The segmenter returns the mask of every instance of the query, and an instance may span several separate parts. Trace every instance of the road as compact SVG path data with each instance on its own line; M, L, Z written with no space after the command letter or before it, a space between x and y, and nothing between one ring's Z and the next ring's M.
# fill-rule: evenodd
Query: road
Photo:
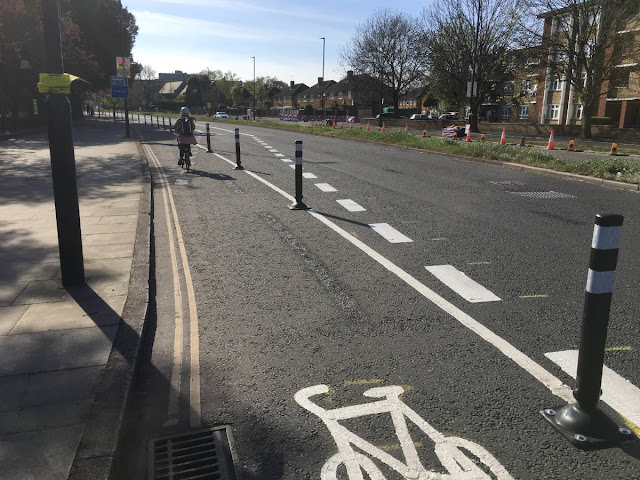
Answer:
M599 211L625 214L605 359L613 384L603 384L604 394L618 390L622 378L630 383L628 404L611 402L629 421L623 424L637 432L640 377L639 315L640 213L636 194L563 179L382 146L252 127L241 127L242 170L236 170L233 125L213 124L213 154L197 148L192 173L178 167L175 139L167 130L138 126L154 180L154 221L156 268L156 314L148 331L145 360L139 374L116 478L142 478L147 468L148 439L228 424L235 466L241 479L300 479L321 478L357 478L357 468L339 466L338 446L359 441L349 431L376 447L359 446L369 460L355 457L371 474L371 461L387 479L400 478L401 463L407 463L406 478L427 478L420 471L456 471L455 452L491 467L498 478L540 479L640 478L640 451L636 444L587 452L574 447L547 423L539 411L572 402L571 361L578 347L594 217ZM410 409L407 431L399 420L366 404L377 401L362 394L371 388L398 387L369 393L397 398ZM303 139L304 201L312 211L290 211L294 193L294 144ZM625 422L604 402L601 407L618 422ZM324 410L339 409L334 415L321 420Z

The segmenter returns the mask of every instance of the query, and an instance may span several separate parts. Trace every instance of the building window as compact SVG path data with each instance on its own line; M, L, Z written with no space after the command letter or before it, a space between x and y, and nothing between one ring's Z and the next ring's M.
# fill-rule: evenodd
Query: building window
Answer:
M582 104L573 104L573 109L572 107L573 113L572 118L575 119L581 119L582 117L582 111L583 109Z
M585 87L587 86L587 74L586 72L582 72L581 74L582 86Z
M507 106L503 106L502 109L502 119L505 120L509 120L511 115L511 108Z
M518 114L518 118L521 119L528 119L529 106L527 105L521 105L519 108Z
M615 68L613 74L613 86L616 88L628 88L629 84L630 68Z
M512 95L514 90L514 87L513 82L506 82L503 86L503 94L506 95Z
M306 103L307 101L307 97L305 94L303 97L303 102Z
M343 92L338 92L338 98L339 100L343 99Z
M314 96L312 93L310 96L310 102L313 102L314 98Z
M350 91L348 91L348 98L351 99L352 97L352 92Z
M547 107L547 118L550 119L558 119L559 117L560 105L558 104L549 104Z
M550 85L550 90L557 91L561 89L561 82L559 77L556 76L551 78L551 83L550 81L551 87Z
M333 91L330 95L330 100L334 100L334 94Z
M532 84L532 80L530 79L526 79L523 81L522 88L522 89L526 91L531 90Z

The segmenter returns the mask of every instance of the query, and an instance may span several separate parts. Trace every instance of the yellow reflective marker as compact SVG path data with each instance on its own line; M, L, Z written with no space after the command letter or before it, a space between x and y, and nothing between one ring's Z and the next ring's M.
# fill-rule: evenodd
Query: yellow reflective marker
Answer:
M431 238L428 240L435 241L443 241L447 239L443 237L438 237L436 238Z
M58 74L40 73L39 76L40 80L37 85L39 93L55 93L70 94L71 75L67 74Z
M529 298L546 298L549 296L545 294L541 294L543 295L523 295L518 298L524 298L522 299Z
M629 346L621 346L619 347L611 347L605 348L605 351L631 351L633 347Z
M492 262L484 261L481 261L477 262L470 262L467 264L472 265L487 265L491 263Z

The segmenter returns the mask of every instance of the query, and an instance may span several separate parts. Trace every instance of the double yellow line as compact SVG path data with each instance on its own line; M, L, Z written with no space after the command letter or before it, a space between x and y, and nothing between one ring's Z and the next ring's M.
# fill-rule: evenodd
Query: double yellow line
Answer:
M178 216L169 182L160 161L141 135L139 135L140 141L147 157L156 168L162 193L168 233L169 248L173 274L175 315L174 348L174 362L171 380L171 389L169 403L168 420L165 425L176 424L178 420L178 403L180 395L183 349L183 330L184 326L182 306L182 292L174 238L177 243L187 292L187 298L189 314L190 350L190 391L189 395L190 411L190 424L192 428L201 426L200 368L199 347L199 333L197 309L193 284Z

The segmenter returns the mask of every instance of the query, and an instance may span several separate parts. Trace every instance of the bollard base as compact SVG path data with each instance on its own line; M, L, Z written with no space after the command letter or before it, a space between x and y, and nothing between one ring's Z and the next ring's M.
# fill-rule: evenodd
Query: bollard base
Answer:
M297 201L288 207L292 210L308 210L309 208L304 202L300 201Z
M556 409L547 408L540 412L548 422L576 447L584 449L595 449L609 446L636 439L629 429L619 426L602 411L598 408L593 412L589 413L581 408L576 402Z
M207 149L206 151L207 153L211 153L214 152L210 149Z
M244 167L240 165L237 165L232 169L237 170L244 170Z

